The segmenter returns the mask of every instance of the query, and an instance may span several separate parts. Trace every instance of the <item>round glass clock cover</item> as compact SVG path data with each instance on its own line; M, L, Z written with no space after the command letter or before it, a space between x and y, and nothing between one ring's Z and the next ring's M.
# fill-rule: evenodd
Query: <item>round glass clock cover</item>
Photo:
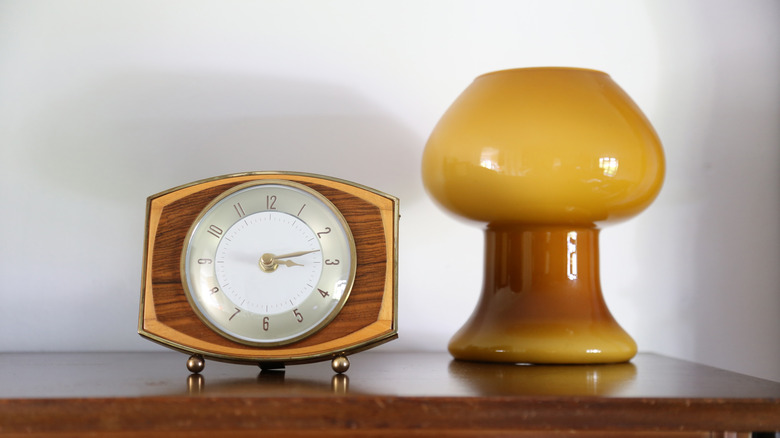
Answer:
M354 280L356 263L355 244L348 225L336 207L319 193L302 184L280 180L265 180L240 185L224 193L206 207L189 231L182 256L182 272L187 298L203 322L227 338L249 345L270 346L291 343L311 335L335 318L348 298Z

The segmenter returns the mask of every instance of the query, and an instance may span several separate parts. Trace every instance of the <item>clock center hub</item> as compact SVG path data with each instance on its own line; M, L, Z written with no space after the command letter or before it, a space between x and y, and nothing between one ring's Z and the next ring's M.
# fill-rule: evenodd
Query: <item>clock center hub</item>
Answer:
M267 272L273 272L278 268L278 264L275 260L275 255L268 253L264 253L261 257L258 263L262 271Z

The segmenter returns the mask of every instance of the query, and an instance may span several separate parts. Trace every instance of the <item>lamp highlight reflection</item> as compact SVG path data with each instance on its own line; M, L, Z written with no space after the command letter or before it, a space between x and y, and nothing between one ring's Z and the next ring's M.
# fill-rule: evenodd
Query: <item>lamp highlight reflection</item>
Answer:
M617 174L619 163L617 158L609 157L603 157L599 159L599 168L603 169L603 174L609 177L613 177Z
M569 280L577 280L577 231L571 231L567 233L567 276Z
M501 171L498 161L499 150L494 148L486 148L482 150L480 160L480 164L483 168L494 171Z
M615 396L633 386L637 378L637 368L631 363L596 365L568 366L549 365L531 366L503 364L485 364L460 361L452 361L448 368L449 375L471 390L476 396L497 396L509 394L555 396Z

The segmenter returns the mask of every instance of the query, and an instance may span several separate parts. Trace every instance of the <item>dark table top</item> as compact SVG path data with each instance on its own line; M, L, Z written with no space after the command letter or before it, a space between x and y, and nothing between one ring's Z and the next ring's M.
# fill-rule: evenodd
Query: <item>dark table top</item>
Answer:
M76 430L106 432L129 429L149 433L158 430L196 431L201 421L220 431L246 431L259 427L277 431L300 426L312 430L427 430L439 435L447 431L490 430L502 432L521 429L550 430L557 428L586 431L602 430L733 431L780 430L780 383L652 354L641 354L629 363L608 365L540 366L471 363L452 360L446 353L398 353L379 349L350 356L351 366L347 374L335 375L328 362L289 366L283 371L260 371L258 367L208 361L200 376L190 375L185 366L187 356L176 352L0 354L0 432ZM243 411L240 422L222 420ZM111 424L98 420L107 416L115 419ZM329 417L326 413L338 408L338 415Z

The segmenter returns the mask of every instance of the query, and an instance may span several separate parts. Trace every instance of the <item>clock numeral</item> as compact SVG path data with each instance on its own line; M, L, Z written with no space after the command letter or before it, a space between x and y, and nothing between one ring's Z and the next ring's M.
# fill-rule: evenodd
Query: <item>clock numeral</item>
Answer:
M318 288L318 292L320 293L323 298L327 298L329 295L329 293L328 292Z
M230 322L237 314L241 312L242 311L238 308L233 308L235 309L235 313L233 313L229 319Z
M211 289L211 293L212 295L215 294L219 292L219 288L217 287L215 287Z
M219 238L222 234L223 230L215 225L210 225L208 230L207 231L207 232L215 237Z
M213 263L212 259L202 258L200 259L198 259L197 263L203 265L207 264L211 264Z
M330 260L332 259L326 259L325 262L326 265L338 265L340 264L340 260L338 259Z
M233 205L233 206L240 219L246 215L243 208L240 203L237 203Z
M266 198L267 204L266 208L269 210L276 210L275 203L277 200L277 196L275 195L267 195Z
M264 331L268 331L270 327L270 322L269 317L265 317L263 318L262 327Z
M306 204L303 204L303 205L299 211L297 215L297 216L301 216L300 215L305 207L306 207Z
M332 231L330 227L325 227L325 231L319 232L316 233L319 239L320 238L321 238L323 234L328 234Z
M298 322L303 322L303 316L296 307L293 312Z

